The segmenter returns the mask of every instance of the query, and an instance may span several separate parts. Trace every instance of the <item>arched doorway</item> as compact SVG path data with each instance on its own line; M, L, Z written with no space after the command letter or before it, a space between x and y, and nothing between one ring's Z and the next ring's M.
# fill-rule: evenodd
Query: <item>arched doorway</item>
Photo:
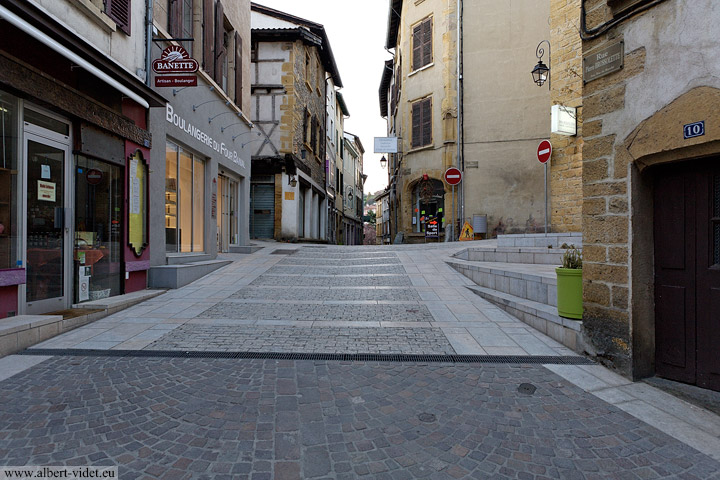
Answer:
M441 226L440 230L444 231L445 224L444 219L445 214L444 203L444 196L445 194L443 182L439 180L426 177L418 181L413 188L413 213L412 218L413 232L418 233L424 233L426 224L431 218L435 218L439 220Z

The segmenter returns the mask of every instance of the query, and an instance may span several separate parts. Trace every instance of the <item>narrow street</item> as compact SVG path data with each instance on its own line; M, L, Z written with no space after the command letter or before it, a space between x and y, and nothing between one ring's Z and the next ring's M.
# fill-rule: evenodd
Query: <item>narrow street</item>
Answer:
M0 464L5 465L118 465L121 478L343 479L566 478L671 478L720 479L720 439L707 432L720 431L720 419L645 384L635 384L596 365L465 289L472 282L443 262L461 248L456 244L349 247L269 243L253 255L226 255L233 263L195 282L42 343L25 352L0 359Z

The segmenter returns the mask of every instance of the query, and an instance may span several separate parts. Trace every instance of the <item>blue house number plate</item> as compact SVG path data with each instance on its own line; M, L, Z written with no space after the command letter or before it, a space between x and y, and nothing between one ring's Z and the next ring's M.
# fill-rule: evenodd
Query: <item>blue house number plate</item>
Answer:
M684 138L688 139L705 135L705 121L700 121L702 122L697 122L689 124L684 125Z

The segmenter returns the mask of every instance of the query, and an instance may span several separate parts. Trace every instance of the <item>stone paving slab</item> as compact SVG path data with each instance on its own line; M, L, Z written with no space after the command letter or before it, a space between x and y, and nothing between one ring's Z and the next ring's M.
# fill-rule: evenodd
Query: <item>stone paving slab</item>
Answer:
M631 479L688 478L714 480L720 478L720 463L580 389L540 366L514 365L461 365L437 364L259 360L54 357L0 383L0 465L118 465L120 478L229 479L273 478L278 479L413 479L502 478ZM534 393L520 393L520 384L530 384Z
M421 301L420 295L413 289L400 287L395 288L373 289L333 289L326 287L305 288L301 287L290 289L282 287L263 287L253 286L240 290L229 298L236 299L269 299L297 300L347 301L364 300Z
M305 265L328 266L334 266L341 262L343 266L356 266L377 265L400 264L400 260L395 255L391 256L378 255L377 257L361 258L350 259L350 258L336 259L309 257L301 257L291 256L283 259L278 265Z
M366 321L370 319L376 319L391 322L429 322L433 320L433 316L425 305L407 304L378 305L368 304L361 305L351 304L287 304L283 303L265 304L233 302L222 302L213 306L197 316L197 318L216 318L261 320L274 319L284 319L304 322L313 321Z
M321 328L300 327L294 322L286 322L285 325L241 325L218 324L210 325L193 323L180 326L148 346L147 350L226 351L247 351L292 353L296 352L313 353L393 353L416 354L451 354L456 353L440 328L430 328L424 327L414 328L400 327L396 328L336 327L325 325Z

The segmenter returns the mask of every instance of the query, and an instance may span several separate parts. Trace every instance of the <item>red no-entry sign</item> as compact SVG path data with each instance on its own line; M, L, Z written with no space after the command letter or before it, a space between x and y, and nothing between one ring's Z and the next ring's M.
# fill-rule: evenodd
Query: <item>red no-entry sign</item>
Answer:
M458 169L454 167L449 167L444 174L444 178L447 184L452 186L456 185L460 183L462 179L462 172Z
M539 145L537 151L537 157L540 162L544 164L550 159L552 152L552 147L551 143L547 140L543 140Z

